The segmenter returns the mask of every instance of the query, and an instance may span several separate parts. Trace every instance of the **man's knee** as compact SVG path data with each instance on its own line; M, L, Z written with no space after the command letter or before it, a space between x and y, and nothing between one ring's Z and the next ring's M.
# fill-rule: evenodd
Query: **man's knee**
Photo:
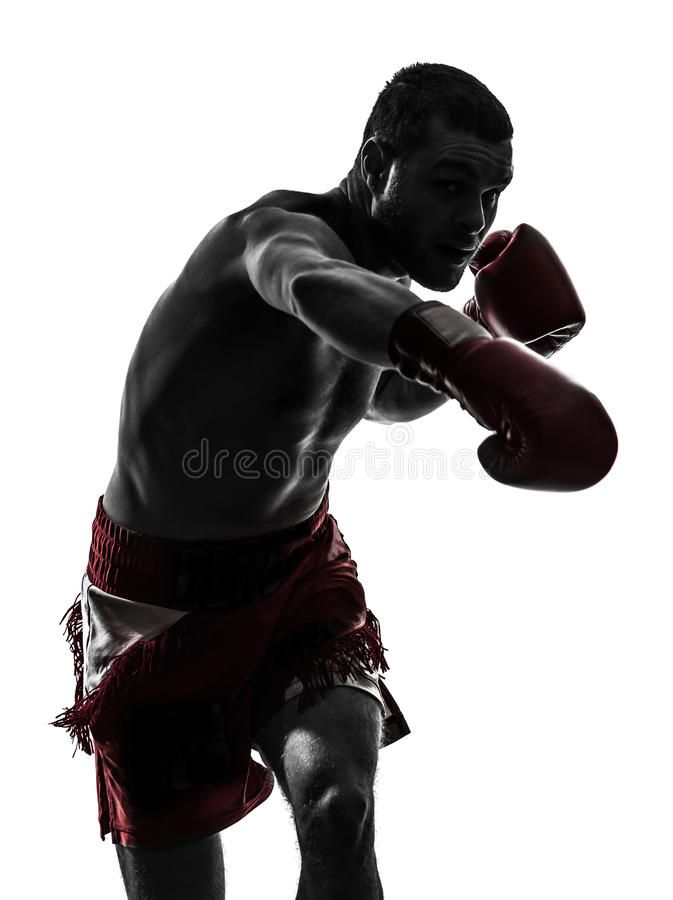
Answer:
M374 805L373 791L368 787L352 779L345 778L335 780L327 786L323 787L311 798L306 798L299 802L294 809L295 819L300 835L315 842L321 839L338 841L342 845L351 846L361 839L373 817Z

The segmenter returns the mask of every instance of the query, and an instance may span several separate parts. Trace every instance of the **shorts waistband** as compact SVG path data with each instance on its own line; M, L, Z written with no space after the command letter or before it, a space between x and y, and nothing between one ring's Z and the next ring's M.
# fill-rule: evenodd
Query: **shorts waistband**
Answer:
M207 607L235 607L266 595L277 588L299 562L301 552L327 523L329 508L329 483L319 505L311 516L294 526L257 536L242 539L185 541L155 537L129 529L111 520L103 507L103 495L99 498L92 526L92 537L86 574L92 585L110 594L166 607L186 610Z

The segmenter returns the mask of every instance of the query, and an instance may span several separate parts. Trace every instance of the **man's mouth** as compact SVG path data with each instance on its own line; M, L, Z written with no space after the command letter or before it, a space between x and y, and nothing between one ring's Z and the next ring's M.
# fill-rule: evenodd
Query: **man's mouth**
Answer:
M467 261L472 254L472 251L467 251L447 245L437 244L437 248L441 251L444 257L454 264L458 265Z

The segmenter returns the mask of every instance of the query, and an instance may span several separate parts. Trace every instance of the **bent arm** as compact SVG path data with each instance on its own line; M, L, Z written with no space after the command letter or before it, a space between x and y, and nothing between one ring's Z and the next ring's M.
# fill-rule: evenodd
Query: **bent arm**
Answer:
M448 399L448 395L436 391L432 388L406 378L392 369L387 369L381 375L368 411L365 416L365 420L383 424L412 421L426 415L443 405Z

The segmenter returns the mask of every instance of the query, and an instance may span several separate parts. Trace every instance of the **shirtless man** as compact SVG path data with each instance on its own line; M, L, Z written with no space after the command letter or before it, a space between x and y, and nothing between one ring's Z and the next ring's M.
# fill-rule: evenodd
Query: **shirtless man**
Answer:
M437 302L424 303L409 289L412 280L434 291L452 291L493 225L500 195L513 177L511 132L495 140L464 124L447 86L444 104L431 103L413 146L401 152L394 142L395 127L372 116L354 167L338 186L320 195L279 189L223 219L208 233L151 312L130 363L122 404L117 463L102 502L109 519L135 532L176 541L231 541L274 533L310 519L325 497L330 462L344 438L363 419L384 423L414 420L454 398L492 435L480 447L480 460L491 476L511 485L550 490L575 490L591 486L608 472L617 451L613 427L598 399L541 359L550 349L521 346L556 333L555 349L577 331L582 310L548 309L577 297L558 271L537 277L564 283L532 292L521 272L526 259L516 258L504 300L532 307L528 340L507 331L498 310L498 287L486 286L467 316ZM373 786L384 711L364 690L333 690L299 713L296 698L283 704L256 732L256 744L292 807L303 862L297 900L372 900L383 897L374 850ZM224 896L224 874L219 834L162 848L116 845L128 896L135 898L212 898ZM385 89L390 111L393 92L407 91L407 106L418 107L417 96L436 97L439 87L460 81L475 100L494 97L474 78L449 67L418 64L401 71ZM309 473L299 462L308 455L328 461ZM192 463L197 449L205 469L195 478ZM283 476L265 459L283 459ZM534 239L523 255L537 252Z

